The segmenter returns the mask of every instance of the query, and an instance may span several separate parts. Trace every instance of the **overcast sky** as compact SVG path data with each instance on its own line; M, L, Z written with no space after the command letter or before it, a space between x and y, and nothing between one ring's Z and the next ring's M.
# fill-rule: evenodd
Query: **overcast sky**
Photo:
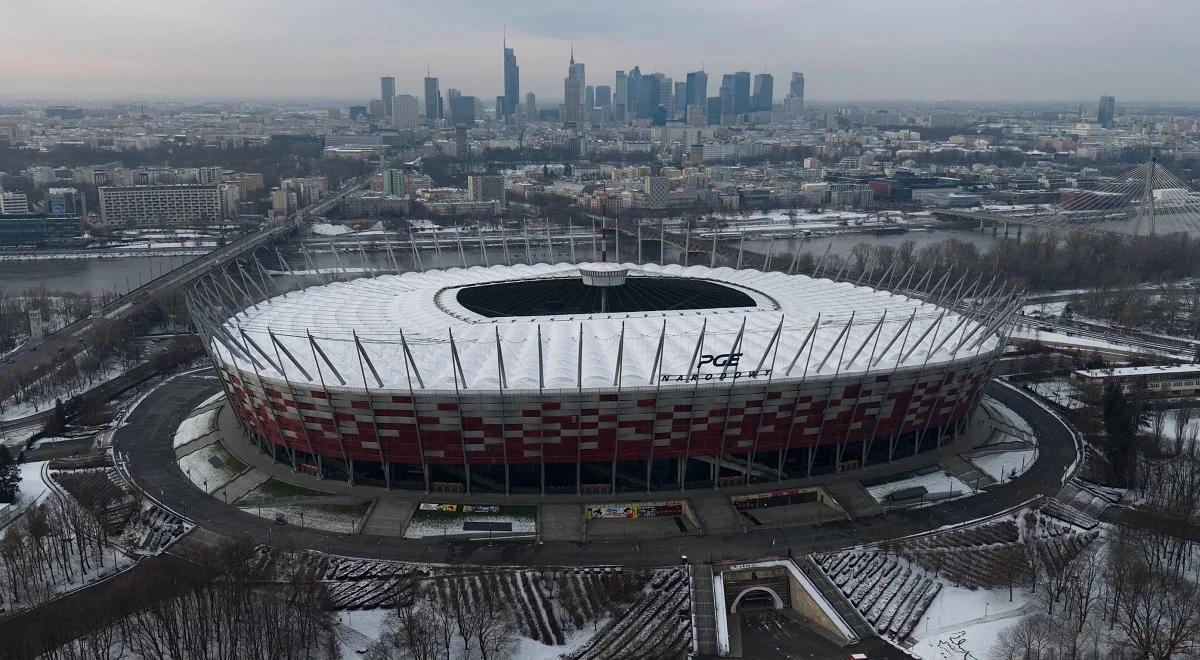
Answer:
M595 0L587 2L528 0L169 0L163 3L140 0L0 0L4 26L0 46L0 102L15 98L175 98L180 97L329 98L363 101L379 96L378 76L396 75L398 92L419 95L426 65L441 79L442 90L453 87L491 102L501 89L501 31L504 24L521 69L521 94L531 90L548 103L561 98L570 46L587 68L587 84L612 84L614 71L640 65L642 72L661 71L676 78L702 66L710 75L710 94L715 94L721 73L742 70L775 73L777 98L783 96L791 70L806 72L808 99L1031 100L1092 101L1105 92L1122 101L1200 101L1200 0L857 0Z

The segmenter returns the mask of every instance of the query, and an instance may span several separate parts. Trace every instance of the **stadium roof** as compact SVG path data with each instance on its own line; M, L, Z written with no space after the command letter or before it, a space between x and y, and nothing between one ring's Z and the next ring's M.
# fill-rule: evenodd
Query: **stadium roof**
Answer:
M551 314L534 298L518 305L498 287L495 306L505 313L486 316L464 302L459 293L522 281L540 280L573 290L580 267L563 263L450 269L363 278L297 290L259 303L226 320L213 346L221 359L246 371L294 382L376 389L476 390L559 389L696 385L726 386L733 382L810 378L929 365L996 349L1000 338L979 328L976 321L921 300L853 284L784 273L718 268L624 264L630 269L629 282L655 294L620 311L572 313L579 305ZM683 303L689 292L702 291L700 302Z

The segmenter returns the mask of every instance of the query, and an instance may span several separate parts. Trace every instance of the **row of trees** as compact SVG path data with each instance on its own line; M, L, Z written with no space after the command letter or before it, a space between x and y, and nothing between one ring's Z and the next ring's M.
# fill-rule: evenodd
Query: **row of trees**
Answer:
M50 290L45 287L38 287L19 292L0 290L0 353L6 352L31 335L31 315L38 318L46 334L55 332L69 324L87 317L96 309L108 302L110 296L95 297L68 292Z

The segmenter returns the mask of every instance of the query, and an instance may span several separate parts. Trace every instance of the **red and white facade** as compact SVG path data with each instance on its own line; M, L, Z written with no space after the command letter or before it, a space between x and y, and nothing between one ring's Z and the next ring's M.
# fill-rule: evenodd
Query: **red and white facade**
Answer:
M704 278L747 293L756 304L737 308L487 319L454 303L457 288L525 278L579 277L578 266L542 266L477 268L365 278L290 292L222 317L194 296L193 309L242 427L276 459L332 477L394 487L485 489L565 492L696 487L794 478L847 469L936 447L965 424L1002 349L1008 316L1000 306L961 313L917 298L847 283L779 273L629 264L630 277Z

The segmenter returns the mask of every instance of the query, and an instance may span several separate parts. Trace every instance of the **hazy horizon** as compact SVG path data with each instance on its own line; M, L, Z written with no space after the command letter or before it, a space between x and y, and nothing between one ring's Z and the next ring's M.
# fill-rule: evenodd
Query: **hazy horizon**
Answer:
M501 42L504 29L520 65L521 95L531 90L548 104L560 99L571 47L587 68L587 85L613 85L613 71L640 66L643 73L660 71L679 80L688 71L704 68L709 74L709 95L715 95L722 74L741 70L774 73L776 101L785 96L791 70L806 73L808 99L830 103L908 99L912 102L1093 103L1102 93L1116 96L1119 103L1200 103L1200 91L1190 84L1200 72L1200 47L1191 34L1200 21L1193 2L1158 0L1153 11L1113 1L1057 0L1052 9L1033 0L963 4L949 0L928 0L917 10L881 2L835 5L807 1L757 0L730 5L709 0L667 0L651 5L620 0L593 6L564 6L541 2L478 3L448 0L437 6L376 0L346 0L332 13L328 4L305 0L269 6L251 6L229 0L212 0L201 6L153 5L117 0L101 5L74 0L48 0L7 7L10 28L0 46L0 104L18 99L140 99L365 102L379 95L379 76L395 75L397 92L422 96L421 79L429 66L444 92L453 87L490 104L501 91Z

